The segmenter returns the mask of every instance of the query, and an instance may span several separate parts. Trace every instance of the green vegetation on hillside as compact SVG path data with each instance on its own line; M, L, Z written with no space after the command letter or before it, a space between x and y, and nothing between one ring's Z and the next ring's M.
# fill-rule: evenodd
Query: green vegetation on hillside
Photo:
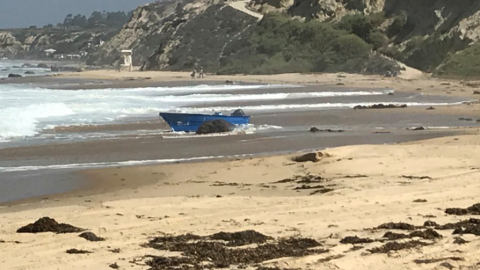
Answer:
M475 43L475 44L464 50L453 55L448 59L444 65L440 67L438 71L437 70L438 75L460 77L480 77L480 43Z
M47 29L56 28L66 28L89 29L106 27L109 28L121 28L124 24L128 22L129 18L131 17L131 13L126 13L122 11L114 12L105 12L94 11L88 18L84 15L80 14L74 15L69 13L65 18L63 23L59 23L55 26L50 24L43 27Z
M259 23L249 35L246 41L229 44L225 49L218 73L223 74L239 73L252 74L268 74L290 72L335 72L339 71L350 72L359 72L365 69L371 54L372 46L356 35L344 30L335 28L330 24L316 21L302 22L294 20L279 14L267 14ZM363 33L364 29L355 27L351 31L358 31Z
M429 72L433 72L448 56L454 49L454 44L452 39L448 38L441 39L435 36L433 36L423 41L416 44L412 44L411 51L404 51L409 54L404 60L406 64L415 68Z
M348 32L356 35L366 42L372 45L375 50L382 48L386 45L388 40L386 35L380 30L380 27L385 20L385 14L382 12L366 15L358 13L344 16L341 20L336 26L339 29L344 30Z

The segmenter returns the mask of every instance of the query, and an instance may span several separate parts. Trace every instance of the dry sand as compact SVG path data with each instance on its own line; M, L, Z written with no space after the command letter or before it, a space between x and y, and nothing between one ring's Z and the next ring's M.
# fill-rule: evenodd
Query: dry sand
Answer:
M1 209L0 228L0 261L1 269L109 269L110 264L117 263L120 269L148 269L146 255L164 256L171 253L141 246L151 238L165 233L177 235L189 233L204 235L225 231L254 230L273 237L302 236L319 241L328 253L294 258L279 258L260 264L285 268L316 269L444 269L450 265L458 269L478 269L478 250L480 238L464 234L462 238L470 242L462 245L454 244L453 230L436 230L444 237L435 241L419 239L432 245L381 254L373 254L367 250L386 244L379 242L354 245L360 248L352 252L353 244L339 244L340 239L355 235L379 240L387 230L364 230L388 222L405 222L418 226L429 220L442 224L459 221L470 217L445 215L444 210L449 207L466 207L479 202L479 181L480 137L476 130L474 134L395 145L366 146L352 146L324 150L330 155L319 162L294 163L289 156L283 156L202 163L92 170L84 172L93 180L100 180L102 187L119 185L123 182L134 183L139 179L151 183L141 187L137 186L90 196L53 199L32 205L18 205ZM102 242L89 242L74 234L17 234L15 229L46 216L86 229L106 239ZM273 183L297 175L309 175L322 175L322 183L305 184L312 186L321 185L334 190L323 194L309 195L314 191L324 188L293 190L303 185L294 182ZM66 250L73 248L94 252L89 254L65 254ZM415 177L429 176L422 179Z
M361 88L393 88L397 91L406 91L411 92L415 91L426 94L445 94L457 96L471 96L474 90L480 90L480 83L473 81L469 81L447 80L435 78L410 68L398 77L390 78L374 75L349 74L345 73L307 74L299 74L295 73L289 74L267 75L219 75L207 74L205 79L195 79L195 81L199 80L218 81L222 82L229 81L238 81L256 83L276 83L299 84L313 84L332 85ZM108 81L125 84L136 84L143 83L147 84L159 82L191 81L189 72L180 72L150 71L118 72L111 70L96 70L77 73L71 73L61 74L55 78L66 79L78 79L91 80L93 85L96 80Z

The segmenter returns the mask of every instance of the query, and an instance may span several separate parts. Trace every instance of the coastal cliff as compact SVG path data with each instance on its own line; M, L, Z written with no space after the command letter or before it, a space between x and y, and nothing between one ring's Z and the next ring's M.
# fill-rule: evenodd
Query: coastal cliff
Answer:
M204 66L207 72L261 73L345 71L350 72L375 72L396 71L400 65L393 63L397 61L426 72L459 75L456 67L463 67L463 73L471 75L477 73L470 66L480 65L480 54L476 44L480 37L480 1L466 0L455 3L449 0L242 0L231 1L210 0L171 0L156 2L138 7L129 20L117 34L72 32L62 35L56 33L18 34L0 31L0 56L17 55L33 55L56 44L64 48L68 46L83 49L87 35L89 40L102 35L110 38L89 55L88 65L119 65L121 49L132 49L134 53L133 64L145 70L190 70L195 66ZM337 39L313 40L299 40L302 33L307 37L332 34ZM347 44L355 44L363 50L359 51ZM280 41L283 47L272 46ZM345 60L341 54L352 56ZM348 60L350 65L339 64ZM248 62L257 61L253 67ZM362 42L354 37L345 35L356 35ZM324 53L315 55L319 50ZM364 55L369 50L369 57Z
M258 48L261 44L252 42L252 33L262 25L257 23L263 15L275 13L305 22L314 21L330 25L335 29L345 30L360 37L376 51L376 57L385 63L383 55L428 72L435 72L448 63L451 56L467 48L478 40L480 35L480 27L476 23L480 9L480 3L472 0L463 1L454 5L448 0L403 1L394 0L260 0L227 2L221 1L204 1L181 0L156 2L137 8L130 20L119 33L104 45L90 59L92 64L116 64L119 59L119 50L129 48L135 51L134 64L145 70L189 70L195 65L206 66L209 71L217 71L237 60L259 53ZM360 16L364 16L368 22L376 21L364 36L355 31ZM288 72L288 67L305 65L296 56L297 62L284 61L285 68L281 71ZM363 64L345 71L360 72L366 68ZM247 69L229 68L230 72L245 72ZM304 71L314 71L313 69L301 70L293 68L291 72ZM255 72L263 73L276 72L259 69ZM279 34L273 34L272 43ZM302 48L303 44L290 44ZM283 26L275 27L277 33ZM279 50L285 55L285 47ZM328 70L343 69L336 67ZM268 32L273 29L263 29ZM266 58L273 58L273 54Z
M0 56L3 57L11 57L17 53L19 51L23 49L22 43L17 40L10 32L0 32Z
M232 39L239 38L244 31L256 23L257 19L243 12L237 10L227 5L222 1L205 1L183 0L179 1L162 1L143 6L134 11L132 18L115 37L102 46L98 52L91 57L90 62L96 64L115 64L119 59L119 51L123 49L131 49L135 52L134 63L147 70L165 69L172 70L180 70L191 69L196 64L207 66L211 69L215 69L218 65L218 60L224 48Z
M79 55L82 51L84 56L89 53L94 51L99 46L101 42L109 39L116 34L118 30L114 29L96 29L82 30L60 29L43 29L20 29L0 30L0 57L4 57L14 59L41 59L52 58L53 54L62 55ZM55 51L47 55L45 50L53 50Z

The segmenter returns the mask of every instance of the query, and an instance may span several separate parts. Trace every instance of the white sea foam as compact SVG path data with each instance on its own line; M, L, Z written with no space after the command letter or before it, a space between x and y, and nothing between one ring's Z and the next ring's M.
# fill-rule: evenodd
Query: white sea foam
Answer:
M242 109L248 111L261 111L284 110L290 110L288 109L300 110L328 108L353 108L356 106L371 106L380 102L363 102L361 103L327 103L305 104L285 104L269 105L247 106L242 106ZM236 109L235 107L228 107L189 107L177 108L176 111L183 112L201 112L224 111L230 111ZM410 107L419 106L438 106L455 105L459 105L463 102L445 103L431 103L409 102L389 102L386 104L398 105L396 106L405 104Z
M8 138L17 137L32 136L36 134L36 126L41 119L66 116L73 114L73 111L64 104L60 103L45 103L36 105L34 104L24 107L9 107L0 109L0 138Z
M243 90L256 89L261 89L284 88L295 88L304 87L299 85L279 84L267 84L263 85L203 85L189 86L167 87L149 87L127 88L106 88L94 90L92 91L102 91L106 93L110 91L119 92L149 92L166 93L171 92L175 93L182 92L198 92L221 91ZM87 91L91 92L93 89L79 89L78 91Z
M34 136L40 130L57 126L78 125L106 124L121 118L132 116L157 116L160 110L171 109L181 105L186 105L211 99L220 101L225 100L235 100L235 95L216 96L208 95L204 97L199 93L215 90L255 89L280 87L284 88L295 86L267 85L226 85L210 86L204 85L192 87L164 87L121 89L77 90L79 91L45 89L17 84L19 85L0 85L0 139L4 140L8 138ZM171 94L186 93L194 92L196 94L184 99L184 95L175 96ZM171 95L162 100L162 95Z
M34 136L43 129L57 126L106 124L129 117L157 117L159 111L173 111L210 112L214 110L227 111L238 109L237 107L228 106L229 102L246 101L279 100L277 105L241 106L246 111L300 109L347 107L352 105L345 103L332 104L319 102L315 104L282 104L281 100L304 99L343 96L375 96L385 94L389 91L320 91L314 92L294 91L295 85L206 85L183 87L160 87L138 88L81 90L58 90L37 88L27 85L6 85L0 85L0 139L7 139L18 137ZM221 107L201 108L200 104L213 103L223 104ZM265 89L260 93L255 93L254 89ZM249 89L253 91L236 93L234 92ZM274 90L279 88L283 90L279 93ZM353 105L369 105L365 103Z
M258 131L262 131L275 130L283 129L283 127L274 125L258 125L249 124L243 125L236 126L234 130L230 132L223 133L207 134L199 135L190 133L182 132L166 132L161 138L168 139L175 139L198 138L221 137L242 134L252 134Z
M147 98L158 101L175 103L178 102L207 102L230 101L271 100L292 99L315 98L325 97L356 96L366 96L381 95L385 94L384 92L374 91L353 91L349 92L311 92L289 93L278 93L256 94L246 94L242 95L228 94L196 94L180 96L170 95L166 96ZM128 98L146 100L146 97L137 97L133 96Z

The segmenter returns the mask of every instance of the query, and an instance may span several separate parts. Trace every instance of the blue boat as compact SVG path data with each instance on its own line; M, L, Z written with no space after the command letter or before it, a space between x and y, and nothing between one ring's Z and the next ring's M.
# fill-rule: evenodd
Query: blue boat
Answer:
M220 113L216 113L211 115L203 114L172 113L162 113L158 114L166 121L173 131L196 132L201 125L205 122L219 119L223 119L233 125L244 125L249 124L250 120L250 116L245 116L241 110L237 110L229 116Z

